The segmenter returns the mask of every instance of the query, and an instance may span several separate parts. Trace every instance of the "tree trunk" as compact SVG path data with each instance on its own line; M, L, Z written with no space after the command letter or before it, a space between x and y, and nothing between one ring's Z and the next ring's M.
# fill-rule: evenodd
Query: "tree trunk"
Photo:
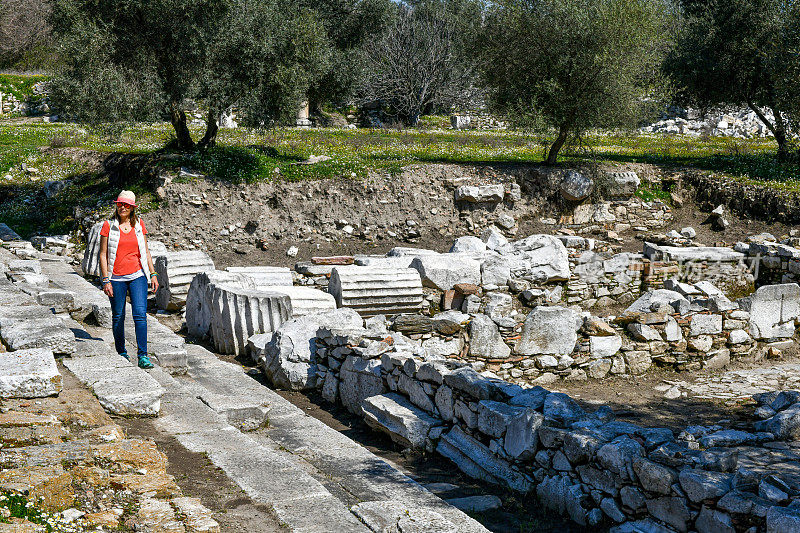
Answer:
M752 101L748 100L748 105L765 125L773 135L778 145L777 159L780 161L786 160L788 156L786 138L785 124L779 110L774 105L769 107L772 109L775 119L775 124L771 123L763 112Z
M199 141L198 146L201 150L215 146L216 139L219 129L218 120L220 113L216 112L212 107L208 113L206 131L202 139Z
M557 138L551 146L545 163L548 165L555 165L557 161L557 157L560 150L563 146L567 138L568 133L568 129L567 125L561 125L559 128L559 132Z
M190 150L194 149L195 145L187 125L186 113L175 103L172 102L170 112L171 122L175 130L179 150Z
M775 128L774 135L775 139L778 144L778 148L777 157L778 161L785 161L788 159L787 140L785 124L781 112L775 105L771 106L775 119Z

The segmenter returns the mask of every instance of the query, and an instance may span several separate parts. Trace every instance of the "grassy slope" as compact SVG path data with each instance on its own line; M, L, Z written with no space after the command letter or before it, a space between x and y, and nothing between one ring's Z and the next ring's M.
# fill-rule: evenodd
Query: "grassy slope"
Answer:
M218 147L204 154L186 155L170 160L170 165L183 166L233 182L250 182L267 179L299 180L338 177L362 177L371 169L394 173L407 164L431 162L458 163L500 162L507 163L538 163L543 157L547 139L518 132L455 132L451 130L417 131L326 129L278 129L262 132L242 128L220 131ZM745 140L652 135L596 134L584 138L581 146L564 149L563 158L566 162L593 158L608 162L641 162L694 168L786 190L800 191L800 178L797 165L779 165L774 161L775 144L769 139ZM130 126L113 139L99 132L72 124L22 123L0 122L0 184L28 185L31 197L44 181L80 175L86 170L81 164L41 149L49 146L82 148L108 152L149 153L163 148L173 135L169 124ZM28 208L23 202L2 203L0 198L0 218L21 223ZM90 201L102 204L106 196L97 184L91 184L91 175L83 174L80 182L93 190ZM331 160L311 165L295 164L312 155L328 155ZM33 180L19 168L22 162L40 169L39 177ZM70 201L78 201L87 188L67 193ZM198 138L202 132L197 129L194 133Z
M13 94L18 100L23 101L33 94L33 86L40 81L47 79L47 76L37 75L0 74L0 92L7 94Z

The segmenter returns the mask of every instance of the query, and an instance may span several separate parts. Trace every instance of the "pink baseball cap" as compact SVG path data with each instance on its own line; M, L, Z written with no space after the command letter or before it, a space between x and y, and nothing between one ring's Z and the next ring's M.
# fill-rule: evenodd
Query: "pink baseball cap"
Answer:
M120 203L132 206L133 207L137 207L135 200L136 199L135 195L132 191L126 190L122 190L115 201L115 203Z

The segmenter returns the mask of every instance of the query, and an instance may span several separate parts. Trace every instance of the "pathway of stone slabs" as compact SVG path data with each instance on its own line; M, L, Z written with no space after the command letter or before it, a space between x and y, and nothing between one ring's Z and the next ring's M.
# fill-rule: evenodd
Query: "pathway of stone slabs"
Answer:
M126 415L158 414L153 423L159 430L174 436L189 451L204 453L255 501L272 507L278 519L293 532L437 531L470 533L487 531L482 525L356 443L308 415L270 389L248 377L240 366L219 360L214 354L199 346L187 344L177 335L156 327L159 344L170 357L170 365L145 372L117 355L113 349L113 337L109 329L77 323L66 315L59 317L77 335L75 356L64 359L64 364L91 389L109 412ZM56 260L42 268L56 285L90 305L102 305L101 291L67 272L71 267ZM129 328L128 353L135 354L133 330ZM0 262L9 258L0 252Z
M360 445L307 414L284 398L246 375L240 366L222 361L202 346L187 344L188 366L186 375L173 376L156 367L148 373L166 390L161 399L161 413L154 423L159 430L174 436L187 450L204 453L255 501L271 505L279 520L296 532L362 532L387 530L401 520L410 520L425 531L486 532L484 527ZM112 343L110 330L88 327L92 335ZM250 431L241 431L268 420L268 426ZM401 531L416 531L407 527Z

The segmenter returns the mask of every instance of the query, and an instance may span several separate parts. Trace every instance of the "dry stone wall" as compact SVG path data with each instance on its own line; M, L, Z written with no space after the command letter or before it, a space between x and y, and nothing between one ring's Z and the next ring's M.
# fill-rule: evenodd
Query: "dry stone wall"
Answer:
M289 327L296 345L312 347L305 370L327 401L339 403L403 446L438 452L471 476L521 492L535 492L544 506L586 526L617 525L615 531L713 532L728 531L795 531L800 525L800 513L793 503L800 493L795 477L800 458L792 442L798 436L795 423L800 419L800 393L784 392L757 396L761 421L748 431L692 426L678 433L666 428L648 428L615 420L612 410L603 407L589 414L566 394L550 392L542 387L524 388L507 382L488 372L478 373L473 366L430 354L401 333L387 331L385 320L376 317L365 322L320 326L314 333L306 322L302 339L296 326ZM724 328L724 316L700 313L679 328L685 336L707 335ZM430 324L434 330L454 332L467 326L453 313Z

